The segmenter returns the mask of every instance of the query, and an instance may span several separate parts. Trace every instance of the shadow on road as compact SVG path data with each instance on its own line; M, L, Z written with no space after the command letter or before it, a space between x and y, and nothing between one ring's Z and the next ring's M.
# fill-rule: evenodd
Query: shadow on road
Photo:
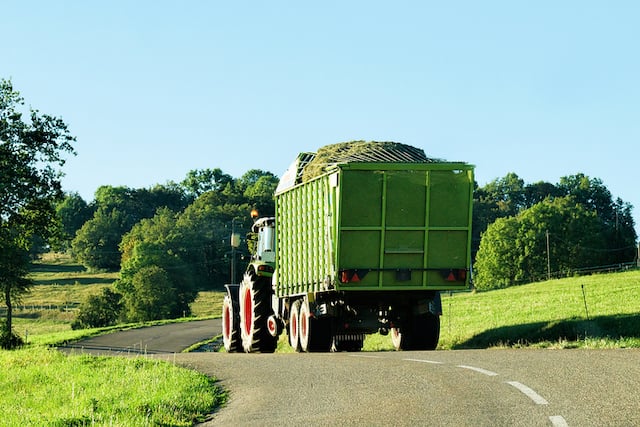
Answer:
M595 339L609 338L614 339L622 339L627 338L640 339L640 313L638 314L606 316L595 317L589 320L576 318L547 322L542 322L502 327L488 330L474 336L466 341L454 346L454 349L482 349L495 346L507 346L530 345L538 343L568 341L580 341L586 338Z

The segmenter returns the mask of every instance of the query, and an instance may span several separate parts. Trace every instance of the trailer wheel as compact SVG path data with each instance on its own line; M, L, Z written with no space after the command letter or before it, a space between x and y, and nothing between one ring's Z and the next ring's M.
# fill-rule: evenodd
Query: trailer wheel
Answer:
M399 328L391 328L390 333L393 346L398 351L407 349L408 336L404 336Z
M272 336L268 331L267 320L271 314L273 314L270 304L271 294L271 287L268 280L258 278L250 273L246 273L240 285L240 325L242 345L245 352L274 352L277 344L277 338Z
M414 338L416 342L414 344L414 349L419 350L436 350L439 341L440 329L440 316L428 312L426 315L415 319L414 327L416 332Z
M289 330L288 328L289 343L293 349L298 353L301 349L300 345L299 332L299 324L300 300L295 300L291 305L290 309L289 320Z
M226 351L230 353L235 352L239 352L241 348L239 323L238 308L236 304L235 308L233 302L229 295L226 295L223 300L222 315L222 324L223 344Z
M439 341L440 327L440 316L428 313L422 316L417 316L409 320L408 324L400 328L392 328L390 333L393 345L396 350L435 350Z
M305 297L300 305L299 318L298 326L300 347L302 351L309 352L326 352L330 350L332 338L329 319L318 319L312 315L310 308L309 300Z

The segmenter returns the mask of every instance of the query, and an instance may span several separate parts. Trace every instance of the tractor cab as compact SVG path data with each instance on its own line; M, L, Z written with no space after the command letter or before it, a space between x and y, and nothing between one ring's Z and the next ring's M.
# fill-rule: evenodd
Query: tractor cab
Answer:
M257 234L258 236L255 254L253 256L253 262L255 270L258 275L269 275L273 272L276 259L275 250L275 217L264 217L255 221L252 227L252 232Z

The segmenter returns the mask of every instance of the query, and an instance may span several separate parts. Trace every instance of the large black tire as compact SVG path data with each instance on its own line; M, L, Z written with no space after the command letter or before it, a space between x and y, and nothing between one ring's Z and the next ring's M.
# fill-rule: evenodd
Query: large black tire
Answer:
M440 316L430 313L421 316L417 316L411 319L401 328L392 328L390 333L393 345L396 350L436 350L439 341L440 327Z
M273 313L271 306L271 286L269 280L258 278L250 273L246 273L240 285L239 297L240 303L240 326L242 346L245 352L258 352L269 353L274 352L277 345L277 338L272 336L268 331L267 320Z
M289 343L293 349L297 352L301 351L299 335L299 322L300 304L301 306L300 300L296 300L291 303L289 314L289 320L288 331Z
M238 312L238 305L234 303L229 295L225 295L223 302L222 313L222 326L223 344L226 351L230 353L234 352L238 352L242 350L240 335L240 324Z
M298 326L300 349L305 352L328 352L331 348L332 337L330 319L318 319L313 316L310 307L309 300L305 297L301 302L300 306Z

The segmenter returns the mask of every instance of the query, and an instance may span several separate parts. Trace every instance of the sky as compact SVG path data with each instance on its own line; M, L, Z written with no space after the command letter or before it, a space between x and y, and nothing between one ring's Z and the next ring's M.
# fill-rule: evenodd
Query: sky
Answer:
M100 185L144 188L173 181L180 182L191 169L219 168L237 178L252 168L282 174L300 151L314 151L325 145L354 140L396 141L422 148L428 156L473 164L479 186L514 172L527 183L542 181L557 183L561 177L581 173L601 180L614 196L633 205L636 228L640 234L639 144L640 138L640 2L634 1L401 1L179 1L43 1L4 2L1 9L0 78L10 79L30 107L64 119L76 139L76 154L64 166L63 190L77 192L89 202Z

